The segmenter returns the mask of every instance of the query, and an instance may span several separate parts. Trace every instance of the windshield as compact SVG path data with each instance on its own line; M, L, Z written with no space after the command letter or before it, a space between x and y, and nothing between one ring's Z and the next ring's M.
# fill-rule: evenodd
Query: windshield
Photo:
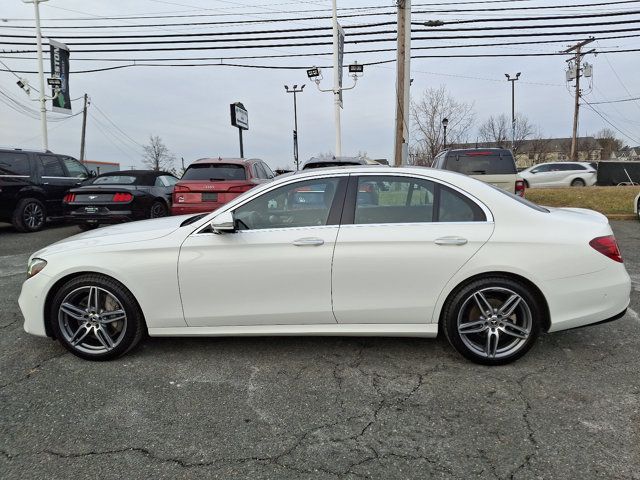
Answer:
M195 164L188 167L181 179L182 180L203 180L214 181L237 180L247 180L246 171L244 165L234 164L217 163L213 164Z
M469 175L485 175L508 174L515 174L516 170L515 163L511 155L488 154L480 153L452 154L446 160L445 169Z
M105 184L117 184L121 185L126 184L134 184L137 179L135 176L117 175L110 176L98 177L92 182L94 185Z

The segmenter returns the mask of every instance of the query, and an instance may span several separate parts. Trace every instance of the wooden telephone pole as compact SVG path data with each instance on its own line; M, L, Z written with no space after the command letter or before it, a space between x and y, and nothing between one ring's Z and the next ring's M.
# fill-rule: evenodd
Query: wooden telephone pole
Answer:
M579 109L581 92L580 88L581 68L581 61L583 56L594 51L594 50L584 53L581 52L582 47L594 41L596 39L592 37L584 41L580 42L566 50L565 53L569 53L575 50L575 56L568 61L574 60L575 64L576 73L574 113L573 127L571 149L571 161L578 161L578 148L577 141L578 129Z
M406 158L408 153L409 117L409 110L410 66L411 46L410 42L411 38L411 0L397 0L397 20L398 24L397 29L397 72L396 95L396 118L394 152L394 165L399 166L406 162Z
M85 147L86 125L87 112L88 100L88 96L85 92L84 97L83 120L81 134L80 160L82 162L85 158Z

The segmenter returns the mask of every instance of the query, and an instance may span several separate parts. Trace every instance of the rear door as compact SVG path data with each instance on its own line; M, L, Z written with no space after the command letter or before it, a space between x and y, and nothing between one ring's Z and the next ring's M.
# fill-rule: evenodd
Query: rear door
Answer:
M44 154L37 154L40 171L40 175L42 187L46 194L47 211L48 215L61 215L62 211L62 200L64 196L69 189L79 185L84 179L70 176L63 163L62 158L56 155Z
M333 258L333 301L334 313L338 322L358 324L385 323L407 324L431 322L436 302L446 283L490 237L493 231L493 223L490 212L459 191L426 178L403 175L376 175L352 176Z

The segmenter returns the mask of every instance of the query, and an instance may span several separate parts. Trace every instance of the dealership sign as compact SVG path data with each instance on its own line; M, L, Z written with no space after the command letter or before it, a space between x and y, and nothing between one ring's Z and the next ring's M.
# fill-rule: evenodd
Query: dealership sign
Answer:
M55 81L49 84L52 86L53 105L52 109L54 112L72 114L70 90L69 89L69 50L66 45L49 39L50 51L51 73L52 79L59 80L59 82Z
M248 117L248 113L243 104L239 102L237 102L230 105L231 115L231 124L236 127L243 130L249 130Z

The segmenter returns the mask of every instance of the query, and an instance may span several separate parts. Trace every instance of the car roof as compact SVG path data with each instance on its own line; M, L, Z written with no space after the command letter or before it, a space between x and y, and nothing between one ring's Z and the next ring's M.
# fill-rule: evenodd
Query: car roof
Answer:
M220 157L216 158L203 158L196 160L190 164L190 166L196 164L224 163L229 164L245 165L250 163L261 162L262 160L255 158L250 159L240 158L225 158Z
M175 175L169 172L164 171L148 170L121 170L119 171L106 172L97 176L96 178L100 177L115 176L164 176L166 175L175 177Z
M465 154L463 153L486 151L496 153L500 153L498 154L505 153L512 154L511 150L503 148L497 148L491 147L493 148L477 148L455 149L451 149L446 151L447 154Z

